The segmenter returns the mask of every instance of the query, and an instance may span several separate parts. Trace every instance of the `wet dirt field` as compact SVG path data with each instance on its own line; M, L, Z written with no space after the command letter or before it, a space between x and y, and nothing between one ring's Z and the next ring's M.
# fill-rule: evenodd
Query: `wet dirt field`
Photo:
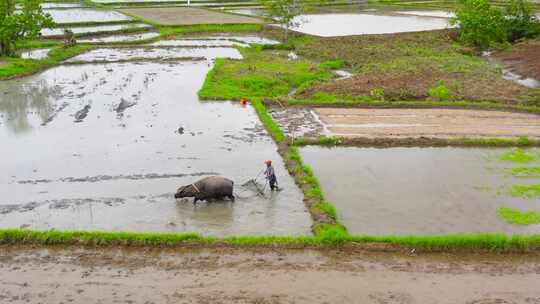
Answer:
M37 229L133 230L138 231L194 231L211 235L248 234L310 234L311 219L302 202L302 194L286 171L272 141L260 123L253 109L226 102L199 102L197 93L212 65L210 61L195 62L87 64L60 66L31 77L0 82L0 139L3 148L0 169L4 173L0 178L0 227L27 227ZM173 196L177 188L214 173L234 179L237 202L200 203L195 206L191 201L176 201ZM263 169L266 158L274 160L282 192L272 194L266 189L265 197L258 196L254 189L242 188L241 184L257 175Z
M345 147L332 148L314 147L301 148L301 154L306 164L312 167L315 175L319 177L322 188L329 200L335 204L340 218L351 233L371 235L407 235L412 234L423 235L461 233L486 233L491 232L532 234L540 232L540 223L526 226L508 224L498 217L496 208L504 206L524 210L533 210L540 211L540 200L511 197L508 193L508 188L513 184L530 184L538 181L513 178L506 172L516 164L499 160L500 156L507 149L422 148L389 148L385 149ZM532 163L526 165L539 165Z
M124 9L122 11L130 15L134 15L146 20L150 20L163 25L183 25L206 24L230 24L253 23L265 23L262 19L243 16L202 9L179 7L170 7L166 8L146 8Z
M114 42L137 41L144 40L154 38L159 36L159 33L151 32L147 33L128 34L124 35L115 35L101 36L85 39L79 39L76 41L81 42L99 43Z
M375 34L381 34L407 32L423 31L441 29L450 27L447 19L434 17L407 15L390 15L362 13L348 14L316 14L302 15L295 18L295 22L300 24L292 28L296 31L317 36L328 37L354 35Z
M130 24L108 25L91 26L77 27L68 27L74 34L94 34L114 32L119 32L127 30L139 29L143 30L152 27L147 24L138 24L128 23ZM41 32L42 36L46 37L61 36L64 34L64 28L56 28L52 29L43 29Z
M182 303L345 303L379 304L384 303L449 303L487 304L500 303L540 304L538 285L540 279L540 262L537 256L523 256L400 255L392 253L269 249L216 249L166 250L148 249L132 250L110 249L103 250L74 248L64 249L38 249L2 247L0 253L0 301L11 304L24 303Z
M430 137L441 138L464 137L517 137L526 136L532 138L540 138L540 116L533 114L517 113L497 111L463 110L457 109L372 109L350 108L292 108L277 110L281 112L280 118L275 115L283 129L295 131L296 136L311 136L315 135L324 136L365 137L375 138L388 137ZM302 122L297 120L299 113L308 118ZM313 130L307 133L303 130Z

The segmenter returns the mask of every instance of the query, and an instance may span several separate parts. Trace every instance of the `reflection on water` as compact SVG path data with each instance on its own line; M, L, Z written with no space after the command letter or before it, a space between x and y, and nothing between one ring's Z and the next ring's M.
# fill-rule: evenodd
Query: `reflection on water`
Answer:
M515 183L521 184L528 182L510 177L503 171L514 164L500 161L499 157L504 149L423 148L392 148L386 149L364 148L336 148L306 147L301 150L302 156L318 177L327 196L336 206L340 217L351 232L370 235L409 234L485 233L489 232L514 233L540 233L540 225L519 226L507 224L497 216L497 207L506 206L523 210L540 210L540 200L530 200L509 197L498 193L502 187Z
M349 14L314 14L302 15L295 18L294 22L298 23L294 30L308 34L326 37L369 34L381 34L405 32L423 31L448 28L450 26L447 20L443 18L399 15L384 15L363 13Z
M54 85L49 85L45 79L41 79L32 83L26 83L22 80L7 82L0 82L0 92L3 92L0 101L0 109L1 117L8 131L14 134L23 133L32 129L33 125L31 121L32 117L36 119L35 123L38 125L46 122L55 110L54 104L56 99L59 98L61 90L60 86ZM19 85L12 85L15 81Z

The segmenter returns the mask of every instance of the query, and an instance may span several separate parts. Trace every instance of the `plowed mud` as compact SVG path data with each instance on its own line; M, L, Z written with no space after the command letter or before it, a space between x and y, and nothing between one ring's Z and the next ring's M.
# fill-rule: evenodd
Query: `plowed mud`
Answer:
M369 109L347 108L316 108L316 113L332 135L348 137L421 137L447 138L458 137L516 137L527 136L533 138L540 137L540 120L538 115L532 114L491 111L448 109Z
M407 256L391 253L381 254L368 252L271 250L209 249L186 251L141 250L129 251L118 249L99 250L74 248L62 249L0 248L0 299L2 303L540 303L540 292L537 287L540 280L540 260L537 256Z

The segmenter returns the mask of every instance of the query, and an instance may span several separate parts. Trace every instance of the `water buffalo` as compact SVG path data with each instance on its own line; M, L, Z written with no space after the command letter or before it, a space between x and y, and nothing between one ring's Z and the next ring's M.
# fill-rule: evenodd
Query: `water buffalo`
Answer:
M174 198L194 197L194 204L199 200L218 199L222 199L226 197L234 201L235 198L233 194L233 190L234 182L226 178L218 176L210 176L199 180L190 185L182 186L178 189Z

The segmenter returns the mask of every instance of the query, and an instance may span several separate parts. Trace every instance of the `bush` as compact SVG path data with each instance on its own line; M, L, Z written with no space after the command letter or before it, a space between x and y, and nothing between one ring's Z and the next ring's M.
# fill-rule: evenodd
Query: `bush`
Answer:
M428 93L431 98L439 100L448 100L452 98L452 94L448 88L446 87L445 82L441 80L442 81L439 81L436 87L430 89Z
M505 13L507 36L508 41L513 42L523 38L531 38L537 36L540 32L540 24L528 3L524 0L511 0L505 9Z
M488 48L495 43L501 43L506 41L505 19L503 13L498 9L491 6L488 0L460 0L460 7L456 13L456 17L451 20L452 24L460 25L459 37L463 42L477 46L481 48Z
M460 30L459 35L460 40L466 43L485 49L501 43L514 42L522 38L530 38L540 34L540 23L525 0L510 0L502 10L492 6L488 0L459 0L460 6L456 13L456 17L451 20L452 24L459 25Z

